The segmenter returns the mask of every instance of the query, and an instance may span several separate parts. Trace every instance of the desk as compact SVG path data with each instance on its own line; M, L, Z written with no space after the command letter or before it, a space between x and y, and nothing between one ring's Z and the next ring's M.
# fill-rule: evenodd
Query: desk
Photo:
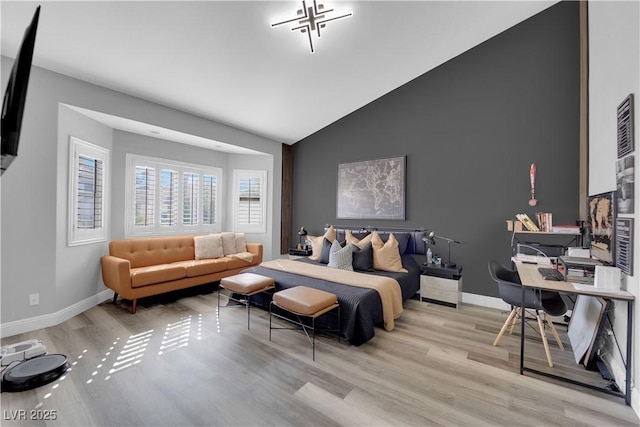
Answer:
M538 271L538 265L515 262L522 284L522 306L524 306L525 298L525 289L544 290L555 291L560 293L593 296L608 299L626 301L627 305L627 339L626 354L625 369L626 377L624 398L627 405L631 405L632 339L632 323L634 295L624 291L616 292L595 288L584 289L585 287L576 288L571 282L555 281L547 281L543 279ZM611 390L580 382L567 378L529 368L524 367L525 316L522 316L521 333L520 374L522 375L525 370L527 371L596 390L617 396L622 398L621 394Z

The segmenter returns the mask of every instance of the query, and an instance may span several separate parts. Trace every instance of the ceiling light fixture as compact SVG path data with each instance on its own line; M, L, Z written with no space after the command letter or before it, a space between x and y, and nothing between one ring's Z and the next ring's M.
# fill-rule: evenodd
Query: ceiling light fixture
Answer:
M316 32L319 39L321 36L321 29L325 28L327 23L352 16L352 12L343 13L336 16L331 16L335 9L325 9L323 4L319 4L313 0L313 7L307 7L304 0L302 2L302 9L297 10L295 18L288 19L284 21L270 24L272 28L286 24L295 23L290 31L299 31L307 34L311 53L314 53L314 49L312 32Z

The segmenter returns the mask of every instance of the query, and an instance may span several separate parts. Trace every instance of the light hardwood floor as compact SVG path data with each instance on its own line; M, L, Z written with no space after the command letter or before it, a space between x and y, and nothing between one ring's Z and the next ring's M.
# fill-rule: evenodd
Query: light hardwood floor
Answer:
M246 329L246 311L242 308L223 308L216 314L216 292L185 296L176 300L169 298L141 302L136 315L130 314L126 304L106 302L57 326L4 339L3 344L34 338L43 339L50 353L64 353L73 369L59 380L31 391L2 394L2 425L100 426L275 425L369 426L390 425L444 425L448 426L529 425L639 426L639 420L622 399L584 389L559 384L533 374L518 375L519 336L506 334L497 348L491 345L508 313L464 304L458 310L415 300L410 300L392 333L377 327L374 339L359 347L337 342L334 336L319 336L314 364L308 339L299 331L273 331L273 342L268 340L268 312L252 308L251 331ZM566 334L565 326L558 329L567 349L563 352L552 343L553 371L596 380L600 377L575 365ZM544 369L546 365L543 347L532 331L527 343L527 366ZM55 420L42 421L30 419L31 415L55 415Z

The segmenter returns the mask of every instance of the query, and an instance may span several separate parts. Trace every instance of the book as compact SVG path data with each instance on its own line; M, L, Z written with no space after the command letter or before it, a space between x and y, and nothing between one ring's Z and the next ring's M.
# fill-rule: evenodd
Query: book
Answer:
M529 218L527 214L516 214L516 218L524 225L527 230L532 231L539 232L540 230L538 226Z
M539 227L542 232L551 232L553 228L552 213L542 212L538 213L536 213L536 218L538 222Z

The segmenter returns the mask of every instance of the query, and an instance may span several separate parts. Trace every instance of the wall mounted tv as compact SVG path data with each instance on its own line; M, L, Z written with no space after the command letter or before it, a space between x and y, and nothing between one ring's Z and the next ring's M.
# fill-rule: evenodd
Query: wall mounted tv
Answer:
M591 256L610 265L614 265L615 232L616 202L615 191L594 195L588 197L588 222L590 233L590 242Z
M26 30L22 42L11 71L4 96L1 120L1 153L0 176L8 168L17 155L24 109L26 101L27 91L38 23L40 10L39 5L35 12L31 23Z

